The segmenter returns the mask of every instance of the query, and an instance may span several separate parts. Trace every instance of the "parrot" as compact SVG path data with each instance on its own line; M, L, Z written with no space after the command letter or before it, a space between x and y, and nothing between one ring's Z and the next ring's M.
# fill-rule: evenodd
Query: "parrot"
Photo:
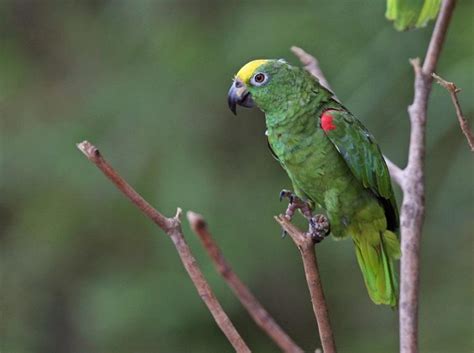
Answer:
M370 298L374 303L396 307L398 299L398 285L394 261L400 257L400 245L398 237L399 214L389 172L381 151L374 137L356 117L338 101L332 92L320 84L319 80L303 68L291 65L282 59L259 59L248 62L235 75L227 96L229 109L236 115L236 105L249 108L256 106L265 114L266 134L270 150L286 172L293 186L293 192L284 189L279 197L285 196L290 198L287 215L290 219L297 207L309 221L309 234L317 243L330 233L334 239L351 238L355 246L356 257ZM324 218L312 217L311 213L314 208L322 209L327 217L328 224L324 224ZM327 234L321 234L318 222L323 222Z

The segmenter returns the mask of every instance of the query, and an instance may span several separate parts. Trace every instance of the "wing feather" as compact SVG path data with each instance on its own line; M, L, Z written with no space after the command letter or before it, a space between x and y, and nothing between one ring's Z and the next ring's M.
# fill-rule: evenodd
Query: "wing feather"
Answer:
M321 119L331 119L330 124L326 125L321 121L322 128L326 135L342 156L351 171L364 187L371 190L378 199L385 211L387 218L387 226L389 230L397 230L399 226L399 217L397 205L392 186L389 172L382 154L379 147L374 138L358 119L354 117L348 112L344 110L339 110L331 109L326 111L321 115ZM325 126L329 126L330 128L324 129Z

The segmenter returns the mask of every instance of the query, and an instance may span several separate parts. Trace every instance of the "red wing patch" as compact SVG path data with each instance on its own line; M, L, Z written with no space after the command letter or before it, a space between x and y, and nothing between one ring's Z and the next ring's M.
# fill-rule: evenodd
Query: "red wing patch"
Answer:
M324 111L321 117L321 127L324 131L328 131L336 129L336 127L333 122L333 118L331 114L332 111L336 111L333 109L329 109L325 111Z

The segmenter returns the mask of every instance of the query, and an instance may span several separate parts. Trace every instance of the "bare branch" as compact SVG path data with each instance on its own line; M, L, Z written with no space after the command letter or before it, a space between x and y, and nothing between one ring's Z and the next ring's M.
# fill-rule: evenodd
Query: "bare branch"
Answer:
M411 60L415 73L415 96L413 104L409 108L411 126L408 163L405 170L404 193L400 215L401 235L400 294L399 316L400 338L400 353L418 353L418 315L419 293L419 280L420 266L419 259L422 227L424 220L424 185L425 125L426 120L427 100L431 84L426 79L421 70L419 59Z
M456 0L443 0L440 11L432 34L423 65L422 69L424 74L430 75L436 70L436 66L439 59L440 55L445 39L446 33L456 4Z
M213 239L205 221L202 216L189 210L187 215L191 228L199 237L205 249L212 260L217 270L232 290L252 318L258 325L284 352L293 353L303 353L303 351L286 333L275 321L236 274L224 257L221 251Z
M308 237L296 227L283 215L279 215L274 218L290 236L300 251L303 262L305 274L311 298L314 313L317 321L320 339L324 353L336 353L336 348L335 341L330 323L328 311L321 283L314 244L312 239Z
M410 141L407 166L404 172L404 196L401 211L400 221L401 225L401 247L402 253L400 271L400 308L399 313L400 335L400 353L418 353L418 317L419 295L420 255L421 237L425 211L425 193L424 168L425 146L425 129L427 113L428 100L432 84L432 73L436 67L456 0L444 0L433 31L423 66L421 68L419 59L411 60L415 72L414 99L408 110L411 124Z
M91 161L115 184L118 189L148 217L160 227L170 237L174 244L182 262L186 270L197 290L199 295L208 308L217 324L237 352L250 353L250 350L239 334L221 306L203 275L183 236L180 218L182 212L179 207L174 218L167 218L155 209L124 180L106 161L95 146L86 141L77 144L78 149L82 151L90 161Z
M464 116L458 99L457 94L461 91L454 83L445 80L441 77L434 73L432 75L435 79L437 83L444 87L450 94L455 109L459 124L463 133L465 136L470 147L471 151L474 151L474 137L471 130L468 122Z
M304 51L303 49L296 46L292 46L291 49L295 56L297 56L303 65L306 70L319 80L320 84L327 89L333 94L333 98L338 101L340 101L335 94L326 78L321 69L318 61L315 57Z
M87 141L77 144L78 149L105 174L110 181L115 184L117 188L129 198L136 206L140 208L142 212L149 216L153 221L155 223L167 233L173 226L172 221L156 210L133 189L124 179L120 177L114 169L105 161L96 147Z
M404 175L404 171L388 158L389 157L384 156L385 161L387 166L389 170L390 175L393 181L396 182L403 190Z

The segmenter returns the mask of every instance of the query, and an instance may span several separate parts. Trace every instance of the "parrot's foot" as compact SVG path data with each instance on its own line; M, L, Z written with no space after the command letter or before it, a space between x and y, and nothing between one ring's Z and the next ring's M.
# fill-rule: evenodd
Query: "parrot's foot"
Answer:
M284 189L280 193L280 202L284 198L289 198L289 203L285 215L286 218L291 221L297 209L300 209L305 218L309 220L312 216L312 211L310 203L306 201L304 201L292 192L288 190Z
M316 243L318 243L324 239L330 232L330 227L329 220L323 215L319 214L313 216L311 204L307 201L304 201L292 192L284 189L280 193L280 201L284 198L289 198L289 203L287 209L285 213L285 216L290 222L298 208L309 223L309 227L306 235L312 239ZM286 237L286 233L284 230L282 233L282 237Z
M321 242L325 237L329 235L330 231L330 226L329 221L326 216L320 214L316 214L318 215L312 216L309 220L309 227L308 231L306 235L312 238L315 243Z

